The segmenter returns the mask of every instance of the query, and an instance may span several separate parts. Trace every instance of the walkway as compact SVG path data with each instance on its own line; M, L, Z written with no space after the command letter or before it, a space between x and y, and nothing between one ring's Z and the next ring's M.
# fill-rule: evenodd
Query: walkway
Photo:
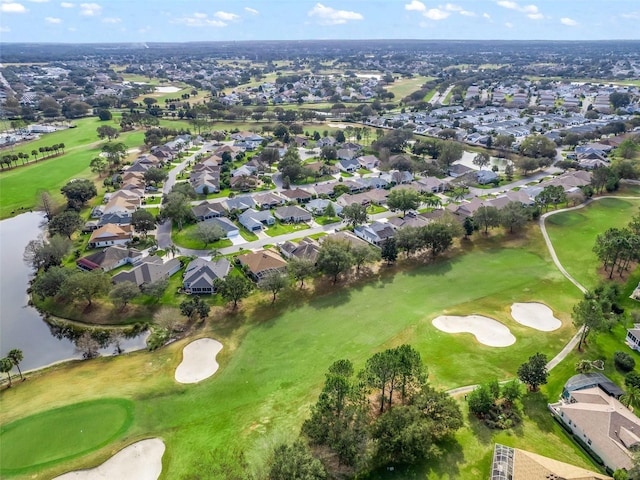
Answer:
M552 258L554 263L561 273L584 294L588 290L570 275L560 262L551 241L547 231L545 221L549 216L565 212L577 210L585 207L593 202L606 198L633 199L638 199L638 197L622 196L605 196L601 197L593 198L578 206L548 212L542 215L539 220L539 225L546 245ZM582 327L576 333L558 354L546 364L547 370L550 371L569 355L570 352L577 346L582 331ZM447 391L452 396L469 393L475 389L478 385L469 385L452 389Z

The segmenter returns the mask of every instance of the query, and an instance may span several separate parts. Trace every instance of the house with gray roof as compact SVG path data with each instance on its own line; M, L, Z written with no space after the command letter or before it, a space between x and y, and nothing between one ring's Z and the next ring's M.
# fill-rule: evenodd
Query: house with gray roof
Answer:
M218 279L224 279L231 269L231 265L228 259L223 258L213 261L208 261L202 258L196 258L188 264L183 275L183 289L186 294L215 294L215 281Z
M299 223L310 222L312 219L312 215L306 210L301 207L293 205L294 206L283 206L276 209L274 213L275 217L282 222L289 223Z
M251 232L262 230L265 225L268 226L275 224L275 219L269 210L259 211L252 209L248 209L238 216L238 220L242 226Z
M376 246L380 246L385 240L394 236L395 232L391 225L385 222L374 221L369 225L361 225L354 228L355 235Z
M113 276L112 281L115 283L130 281L139 286L155 282L159 280L167 279L181 269L180 261L174 258L165 263L160 257L154 255L146 257L142 260L140 264L128 271L122 271Z
M314 215L319 216L323 215L328 205L331 204L334 210L335 214L339 216L343 209L343 207L332 201L327 199L322 199L318 198L310 201L305 206L306 209Z
M134 248L129 248L119 245L115 245L106 248L100 251L81 258L76 261L76 265L82 270L91 271L99 268L106 272L127 264L136 265L142 260L143 256L142 252Z
M217 226L224 232L226 238L230 238L238 236L240 234L239 227L229 219L225 217L215 217L204 221Z
M360 167L359 162L355 158L343 159L338 160L337 165L340 170L349 173L353 173L357 171Z
M251 208L255 208L256 204L254 200L251 196L246 195L244 196L238 196L231 198L227 198L221 203L228 213L235 210L244 211Z
M297 243L287 241L279 245L280 252L285 258L289 259L293 258L309 260L315 262L318 256L320 249L319 243L315 240L308 237L305 237Z
M224 216L225 214L225 210L221 202L209 202L205 201L200 204L193 206L191 209L195 217L199 221L203 221Z

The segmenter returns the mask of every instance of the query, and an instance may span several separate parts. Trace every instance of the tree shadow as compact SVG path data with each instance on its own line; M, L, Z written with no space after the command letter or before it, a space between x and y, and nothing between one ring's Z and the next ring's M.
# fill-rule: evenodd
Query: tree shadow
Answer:
M478 441L485 445L493 443L493 430L489 429L484 423L472 414L468 414L468 421L469 427Z

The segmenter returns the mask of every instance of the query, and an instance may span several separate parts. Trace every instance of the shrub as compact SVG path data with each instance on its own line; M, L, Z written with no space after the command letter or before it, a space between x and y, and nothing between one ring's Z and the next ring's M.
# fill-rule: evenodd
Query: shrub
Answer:
M625 372L629 372L633 370L635 366L635 360L628 354L624 352L618 351L614 353L614 363L618 369Z
M625 386L629 387L633 387L640 388L640 374L639 374L635 372L629 372L625 377Z

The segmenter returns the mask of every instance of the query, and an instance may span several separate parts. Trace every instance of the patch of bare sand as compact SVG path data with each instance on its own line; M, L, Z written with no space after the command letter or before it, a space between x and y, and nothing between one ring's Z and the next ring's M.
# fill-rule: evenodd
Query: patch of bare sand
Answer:
M561 321L554 316L552 310L547 306L541 303L533 303L514 303L511 307L511 314L515 321L522 325L541 331L552 331L562 327Z
M203 338L194 341L187 345L183 350L183 360L177 368L175 374L176 381L187 384L192 383L197 383L211 376L218 370L219 366L216 360L217 354L222 350L223 346L220 342L210 338Z
M440 316L432 320L432 324L438 329L447 333L471 333L476 337L477 341L487 346L496 347L506 347L515 343L516 339L511 333L508 327L493 319L478 315L470 315L466 316Z

